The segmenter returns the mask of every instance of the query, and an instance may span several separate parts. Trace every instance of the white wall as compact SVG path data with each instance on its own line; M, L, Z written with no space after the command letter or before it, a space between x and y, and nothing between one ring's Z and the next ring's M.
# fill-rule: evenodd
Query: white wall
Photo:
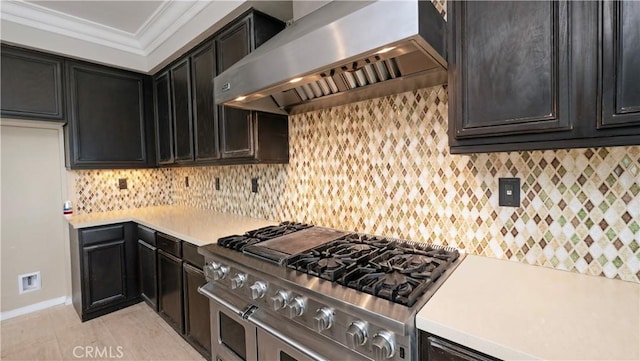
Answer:
M64 302L65 298L70 296L70 273L69 250L67 223L62 214L62 204L67 193L62 148L62 129L59 125L48 122L8 121L3 119L0 124L1 206L0 223L1 303L2 319L7 318L7 314L26 312L39 305ZM18 275L37 271L41 273L42 290L18 294Z

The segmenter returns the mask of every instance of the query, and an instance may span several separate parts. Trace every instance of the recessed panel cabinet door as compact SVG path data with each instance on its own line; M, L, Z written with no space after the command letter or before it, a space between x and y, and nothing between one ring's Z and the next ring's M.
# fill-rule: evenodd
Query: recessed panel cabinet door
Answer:
M156 122L157 158L158 164L170 164L174 162L173 143L173 129L171 100L170 77L169 71L157 76L154 80L154 93L156 112L155 116Z
M184 333L183 308L182 260L162 250L157 250L158 303L158 312L176 331L182 334Z
M149 76L91 64L67 62L66 70L68 79L70 116L69 123L70 168L89 168L146 167L153 163L153 148L148 145L147 135L153 127L147 127L147 116L151 115L147 108L151 105L151 85Z
M126 281L125 260L125 239L82 248L85 268L84 280L85 284L84 288L85 306L86 311L111 305L119 301L124 301L128 296Z
M0 81L2 97L0 101L2 115L6 117L64 121L62 66L63 59L45 54L10 47L2 46L1 55L1 62Z
M216 73L216 63L214 43L209 42L194 52L191 56L192 63L193 103L193 111L195 150L195 160L214 160L220 158L218 138L217 111L217 107L214 103L214 98L213 79Z
M194 157L194 152L192 133L193 124L192 119L191 92L191 82L189 58L186 58L171 69L171 85L173 112L173 128L174 134L175 156L176 163L193 161Z
M569 107L568 17L566 1L526 1L504 2L467 1L454 3L455 49L449 60L451 73L450 112L455 120L455 138L468 138L571 130Z
M198 350L201 353L209 359L211 354L211 338L209 300L204 296L198 292L198 288L206 283L202 269L196 268L184 262L183 267L184 309L185 329L185 335L189 340Z
M597 128L619 127L623 126L640 125L640 2L634 1L606 1L601 4L602 28L602 109Z

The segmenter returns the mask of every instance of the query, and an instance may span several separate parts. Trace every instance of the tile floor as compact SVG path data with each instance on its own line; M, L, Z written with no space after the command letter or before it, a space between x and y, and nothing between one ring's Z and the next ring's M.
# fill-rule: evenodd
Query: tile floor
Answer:
M150 308L144 302L129 307L95 319L82 323L71 305L61 305L1 322L0 359L5 360L189 360L205 361L202 357Z

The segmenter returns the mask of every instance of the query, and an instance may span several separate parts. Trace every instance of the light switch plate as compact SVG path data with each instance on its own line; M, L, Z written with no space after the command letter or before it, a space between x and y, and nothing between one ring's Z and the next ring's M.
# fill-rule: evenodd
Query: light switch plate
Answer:
M128 188L127 183L127 178L119 178L118 181L118 188L121 190L127 189Z
M499 206L516 207L520 207L520 178L499 178Z
M252 178L251 181L251 190L253 193L257 193L258 191L258 178Z
M220 179L219 177L215 177L215 190L220 190Z

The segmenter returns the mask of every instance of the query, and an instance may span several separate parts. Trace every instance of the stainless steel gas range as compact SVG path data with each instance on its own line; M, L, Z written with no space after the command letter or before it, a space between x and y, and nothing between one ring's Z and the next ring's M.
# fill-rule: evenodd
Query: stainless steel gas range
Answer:
M451 248L347 232L299 223L284 222L280 224L219 239L217 244L207 245L199 250L206 258L205 273L208 282L199 291L210 299L213 360L282 360L417 360L419 356L415 315L463 259L458 251Z

